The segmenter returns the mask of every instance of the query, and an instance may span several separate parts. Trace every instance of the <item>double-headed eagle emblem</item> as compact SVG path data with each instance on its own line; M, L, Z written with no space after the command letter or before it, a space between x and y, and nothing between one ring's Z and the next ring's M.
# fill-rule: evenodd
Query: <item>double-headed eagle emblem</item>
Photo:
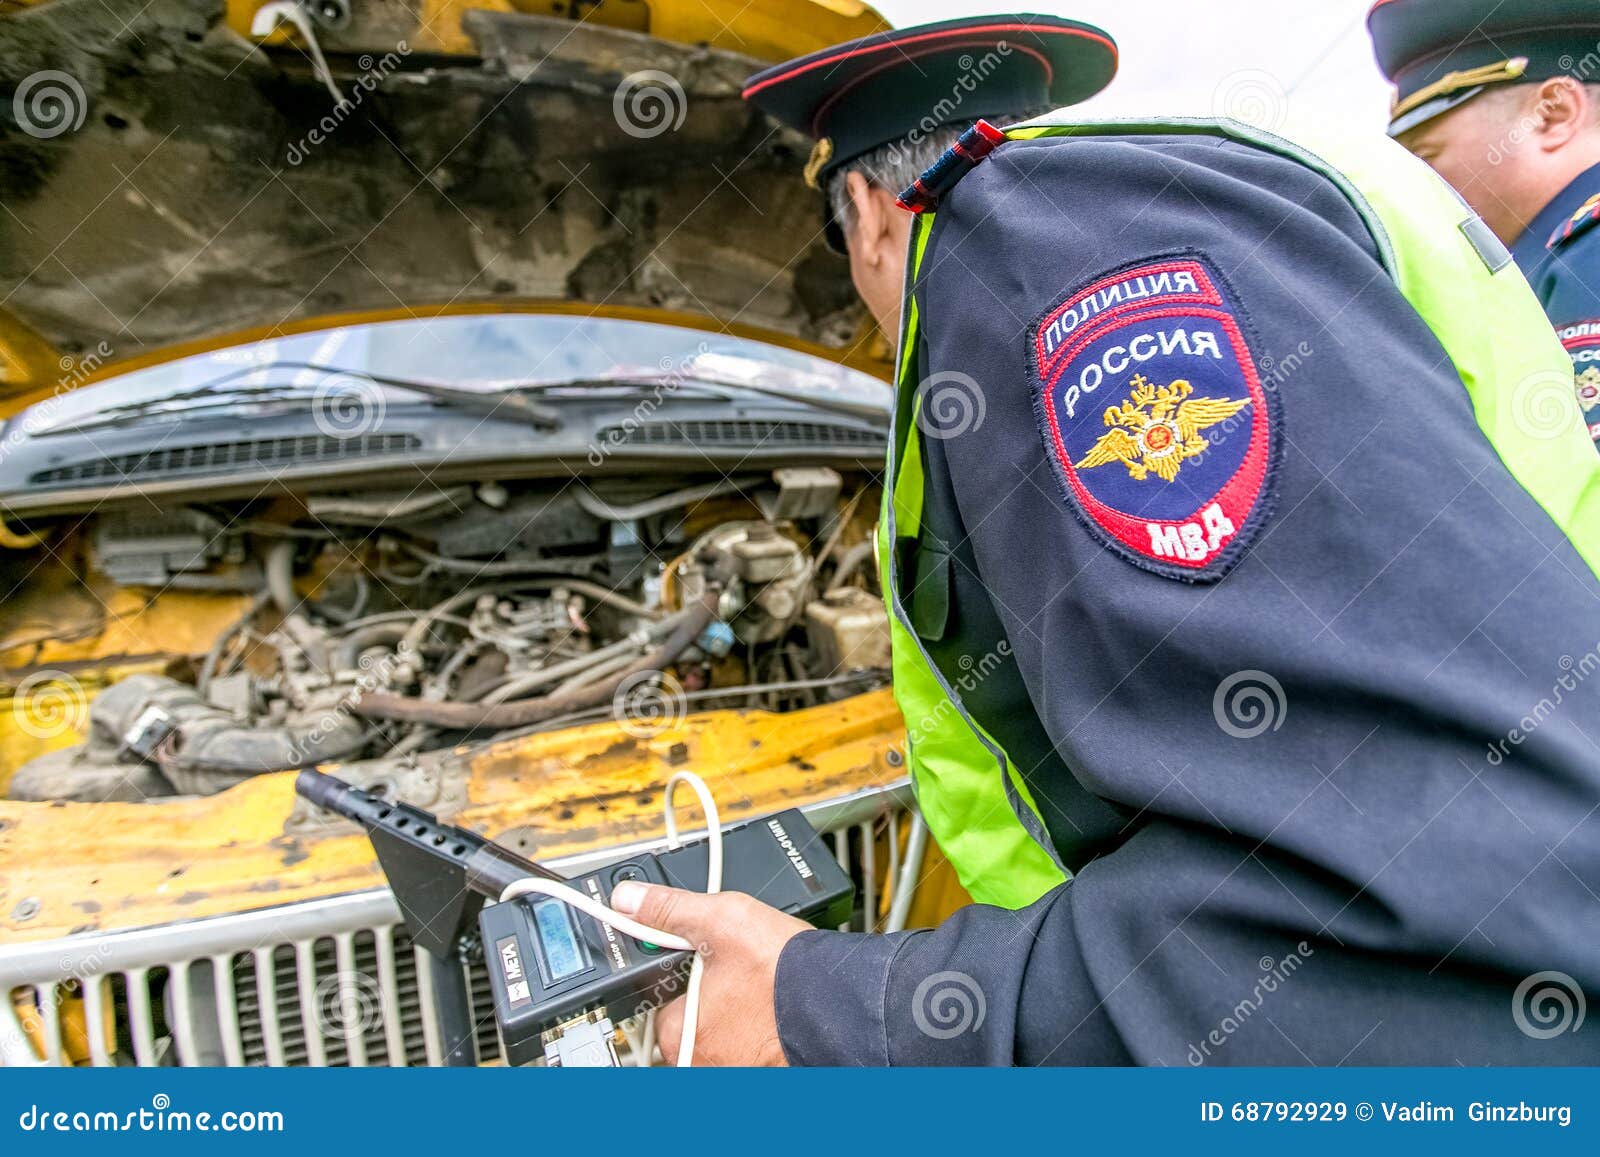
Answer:
M1585 412L1600 406L1600 369L1590 367L1581 372L1576 379L1579 402Z
M1128 400L1104 411L1104 424L1111 428L1074 467L1081 470L1121 461L1133 479L1143 480L1152 473L1167 483L1175 480L1183 462L1204 452L1211 443L1199 432L1228 419L1251 403L1249 397L1240 400L1192 397L1193 387L1187 380L1176 380L1165 386L1153 385L1141 375L1130 380L1131 393Z

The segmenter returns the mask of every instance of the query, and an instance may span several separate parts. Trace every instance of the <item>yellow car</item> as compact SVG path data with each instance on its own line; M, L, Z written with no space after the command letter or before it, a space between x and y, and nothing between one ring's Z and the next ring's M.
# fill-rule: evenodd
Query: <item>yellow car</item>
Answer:
M159 0L145 7L53 0L0 14L0 69L15 98L0 144L0 379L6 422L0 434L0 729L0 1064L441 1064L436 963L413 946L360 829L295 801L295 769L316 767L464 826L567 874L662 842L661 786L680 767L706 776L728 823L795 805L806 808L858 885L854 927L885 929L928 918L959 900L910 805L871 544L887 425L886 352L864 323L842 262L823 247L815 197L799 180L805 145L740 102L740 81L761 65L881 28L880 16L852 0L432 0L416 6L365 0ZM462 948L483 1063L498 1056L480 952Z

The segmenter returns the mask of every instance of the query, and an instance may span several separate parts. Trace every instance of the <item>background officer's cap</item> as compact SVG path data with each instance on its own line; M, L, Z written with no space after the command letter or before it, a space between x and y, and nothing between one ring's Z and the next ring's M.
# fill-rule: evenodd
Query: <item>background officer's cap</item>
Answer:
M1467 101L1491 84L1533 82L1567 74L1585 82L1600 83L1600 4L1594 0L1377 0L1367 18L1380 69L1397 86L1389 135L1399 135Z
M1116 73L1118 49L1110 36L1094 26L1052 16L1022 14L963 18L880 33L828 48L762 71L746 81L743 97L775 119L818 141L806 170L807 183L825 191L828 177L840 167L879 146L943 126L1073 104L1102 91ZM842 251L842 237L831 219L826 219L830 244Z

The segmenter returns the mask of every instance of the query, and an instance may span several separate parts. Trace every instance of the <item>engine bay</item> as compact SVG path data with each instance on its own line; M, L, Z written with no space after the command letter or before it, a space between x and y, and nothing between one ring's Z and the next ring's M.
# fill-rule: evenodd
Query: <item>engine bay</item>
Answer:
M406 761L423 752L610 719L637 738L659 735L694 710L735 707L787 712L852 695L888 683L889 627L876 586L872 535L879 502L874 482L825 467L787 467L762 473L661 476L647 480L484 482L405 490L279 494L249 503L124 506L35 530L48 545L49 563L108 608L111 591L155 603L176 594L234 608L202 646L174 641L161 662L107 679L86 702L83 741L36 756L17 769L6 792L12 799L141 802L212 794L264 773L363 760ZM64 625L36 613L48 600L23 598L37 566L15 570L0 618L0 647L15 685L43 672Z

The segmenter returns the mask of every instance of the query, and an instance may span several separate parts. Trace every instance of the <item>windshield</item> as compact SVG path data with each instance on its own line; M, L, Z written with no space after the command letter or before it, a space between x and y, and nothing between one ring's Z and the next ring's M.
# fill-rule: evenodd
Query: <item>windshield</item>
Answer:
M34 434L70 427L114 407L156 402L221 381L218 390L227 393L261 387L315 389L325 373L303 367L311 365L380 378L419 379L486 393L511 387L580 379L638 378L753 386L888 408L889 392L880 380L809 355L742 338L653 323L582 316L488 314L381 322L279 337L184 358L82 387L27 410L19 417L24 429Z

